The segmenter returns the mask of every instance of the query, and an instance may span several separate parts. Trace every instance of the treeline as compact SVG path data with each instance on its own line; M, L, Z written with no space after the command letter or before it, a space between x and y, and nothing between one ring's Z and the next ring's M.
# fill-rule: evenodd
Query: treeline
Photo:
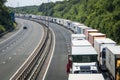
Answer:
M47 15L57 17L68 19L76 21L78 21L85 24L90 27L96 28L97 29L101 31L99 32L106 33L104 34L108 35L106 36L111 38L120 44L120 0L68 0L70 1L66 0L62 2L53 3L49 3L45 4L45 3L41 5L40 6L38 10L41 12L42 12L43 15Z
M25 14L38 14L39 13L38 10L39 6L27 6L25 7L19 7L15 8L9 7L9 8L12 12ZM41 15L41 14L40 13L40 15Z
M35 11L29 11L32 10L33 9L26 9L24 8L26 13L26 11L32 13L39 14L43 15L56 17L68 19L75 21L77 21L83 23L88 26L91 27L98 29L99 31L106 34L108 38L109 37L111 38L120 44L120 0L65 0L61 2L51 3L53 2L48 3L44 3L39 6L39 8L37 7L38 8L33 8ZM22 9L21 11L23 11Z
M9 12L8 8L3 4L7 1L5 0L0 0L0 37L2 33L13 30L14 28L13 24L14 26L14 18L12 17L14 14Z

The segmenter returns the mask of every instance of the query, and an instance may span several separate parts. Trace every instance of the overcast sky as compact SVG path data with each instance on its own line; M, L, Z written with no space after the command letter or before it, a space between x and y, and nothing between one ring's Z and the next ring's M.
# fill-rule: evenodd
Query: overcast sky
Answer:
M25 6L36 5L40 5L42 3L49 2L47 1L51 2L62 1L64 0L7 0L6 5L5 3L6 6L15 7Z

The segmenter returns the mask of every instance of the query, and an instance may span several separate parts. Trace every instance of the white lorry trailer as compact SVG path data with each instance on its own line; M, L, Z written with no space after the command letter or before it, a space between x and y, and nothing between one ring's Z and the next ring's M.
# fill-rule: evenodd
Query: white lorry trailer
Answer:
M109 38L103 38L99 39L100 38L94 40L94 47L98 54L98 62L99 66L101 69L102 70L106 70L105 62L106 58L106 52L105 51L107 46L115 46L116 44L117 43Z
M68 79L69 80L105 80L102 74L69 74Z
M98 39L105 38L106 38L106 35L101 33L89 33L88 40L94 47L94 40L100 38Z
M106 69L107 67L109 74L110 72L109 76L110 75L111 80L120 80L120 46L107 46L106 51Z
M83 34L71 34L71 40L85 40L86 38L87 37Z
M72 47L76 47L74 46L79 47L92 47L92 45L86 40L72 40L71 45Z
M74 71L73 67L72 66L74 66L74 63L79 63L79 67L81 67L80 71L83 71L82 67L83 69L83 65L84 63L84 67L88 67L92 68L93 64L92 62L96 63L94 64L94 68L96 72L98 71L97 68L97 63L96 65L97 60L97 56L98 54L97 53L90 43L86 40L72 40L72 51L70 55L68 55L68 64L70 61L69 58L72 59L72 65L70 62L71 65L70 64L71 68L71 72ZM89 70L91 70L90 68ZM85 72L85 69L84 70Z

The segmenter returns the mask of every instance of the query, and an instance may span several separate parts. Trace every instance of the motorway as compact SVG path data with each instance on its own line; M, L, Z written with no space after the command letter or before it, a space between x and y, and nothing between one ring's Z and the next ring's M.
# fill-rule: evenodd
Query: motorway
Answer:
M55 35L55 40L56 38L55 42L56 42L55 46L55 50L52 58L51 63L49 67L46 76L45 74L45 79L42 80L67 80L66 68L67 60L67 56L70 52L70 38L71 32L68 30L59 25L52 23L50 23L50 27L53 31ZM40 78L39 80L41 80Z
M43 38L44 32L44 31L41 25L35 22L30 21L21 19L16 19L16 21L20 23L23 26L27 26L27 29L23 29L23 27L19 28L21 29L13 35L7 39L1 42L0 43L0 79L3 80L9 80L10 78L18 69L28 57L33 51L36 47L41 39Z
M71 43L70 39L71 41L71 36L72 32L69 30L65 28L64 27L54 23L50 23L49 27L52 29L55 35L55 43L56 41L55 45L55 49L54 50L56 51L54 51L50 65L48 66L48 70L47 70L45 75L44 76L42 80L68 80L68 75L66 73L67 55L70 54L71 50L70 43ZM104 72L100 71L103 75L105 79L106 80L111 80L105 75L107 75L106 72L102 71ZM40 78L36 80L41 80ZM45 23L44 21L41 22Z

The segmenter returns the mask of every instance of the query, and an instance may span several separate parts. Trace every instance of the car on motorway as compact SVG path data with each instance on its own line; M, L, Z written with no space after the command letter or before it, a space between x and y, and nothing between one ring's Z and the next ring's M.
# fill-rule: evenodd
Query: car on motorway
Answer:
M25 27L24 25L23 29L27 29L26 25Z

